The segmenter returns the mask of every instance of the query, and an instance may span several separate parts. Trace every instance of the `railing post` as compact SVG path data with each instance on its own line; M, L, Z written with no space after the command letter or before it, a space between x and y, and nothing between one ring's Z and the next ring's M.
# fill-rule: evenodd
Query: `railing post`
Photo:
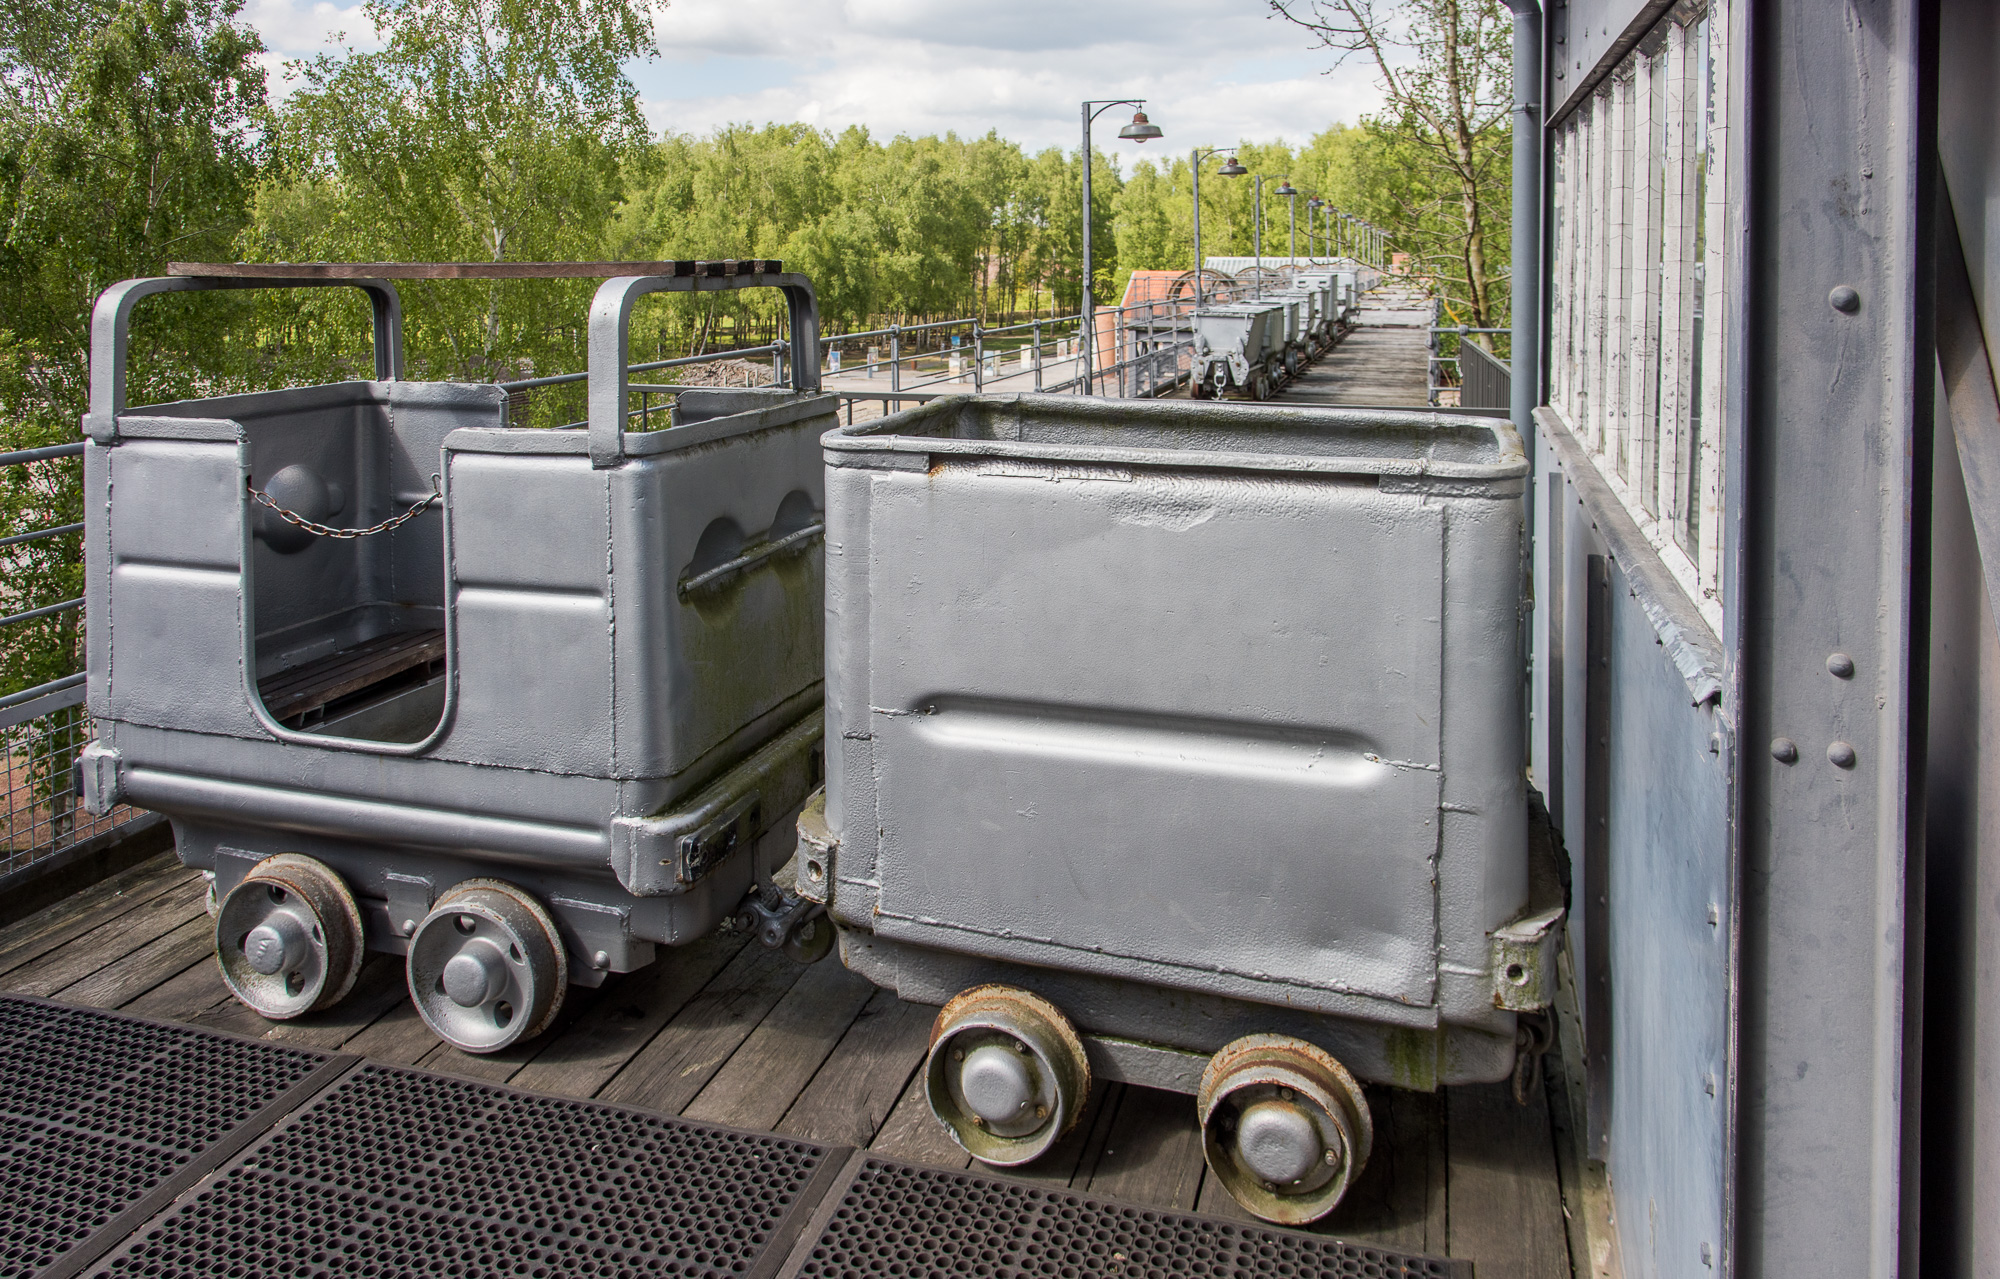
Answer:
M890 365L892 393L900 391L900 326L890 326Z
M984 362L983 355L983 327L976 318L973 322L973 339L974 381L975 393L983 393Z
M1038 316L1033 322L1033 358L1034 388L1039 393L1043 388L1043 378L1042 374L1043 362L1041 321Z

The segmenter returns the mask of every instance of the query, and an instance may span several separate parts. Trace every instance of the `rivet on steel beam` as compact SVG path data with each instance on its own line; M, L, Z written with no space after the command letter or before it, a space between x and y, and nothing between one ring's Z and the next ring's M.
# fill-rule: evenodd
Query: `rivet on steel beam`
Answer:
M1772 757L1779 762L1786 764L1791 764L1796 762L1799 756L1798 749L1795 742L1785 737L1777 737L1772 740L1770 747Z
M1829 304L1835 309L1843 313L1852 314L1859 310L1861 300L1859 293L1853 287L1846 285L1838 285L1831 290L1828 296Z
M1829 745L1827 753L1829 761L1838 768L1846 769L1854 767L1857 758L1855 748L1850 744L1843 741L1835 741Z
M1840 652L1835 652L1828 657L1826 663L1827 670L1834 676L1841 679L1847 679L1853 676L1855 669L1853 659L1847 654Z

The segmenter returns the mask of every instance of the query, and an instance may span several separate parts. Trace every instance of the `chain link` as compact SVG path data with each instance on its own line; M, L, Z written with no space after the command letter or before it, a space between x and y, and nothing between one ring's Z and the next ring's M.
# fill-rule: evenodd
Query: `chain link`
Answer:
M393 530L442 500L439 475L435 473L431 477L433 484L432 492L414 504L406 511L366 528L338 528L318 523L281 506L265 492L251 485L247 488L253 500L272 510L286 522L319 536L343 540L350 540L382 533Z

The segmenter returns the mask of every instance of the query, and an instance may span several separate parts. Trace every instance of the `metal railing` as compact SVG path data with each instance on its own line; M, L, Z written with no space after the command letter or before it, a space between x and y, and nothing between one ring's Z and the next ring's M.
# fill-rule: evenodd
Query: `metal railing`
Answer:
M1428 331L1427 391L1429 404L1437 407L1447 395L1460 404L1466 404L1461 391L1466 375L1463 358L1466 351L1476 350L1489 361L1497 361L1504 371L1508 364L1493 353L1468 340L1473 335L1511 334L1511 328L1499 327L1444 326L1433 324ZM1484 407L1507 407L1504 401L1498 405Z
M1156 395L1185 381L1193 345L1192 296L1096 309L1094 350L1079 313L988 327L974 317L896 326L821 337L828 375L847 385L828 385L828 391L861 399L915 400L913 392L1016 391L1110 395L1127 398ZM888 392L868 392L848 387L857 378L888 380ZM1228 288L1205 298L1209 302L1233 300ZM854 364L845 358L850 350L860 357Z
M143 815L140 810L122 806L99 818L82 811L75 788L73 761L92 733L84 710L85 674L75 671L0 696L0 747L5 751L4 778L6 793L4 844L0 846L0 876L11 874L75 845L107 833ZM80 560L82 523L68 521L0 536L0 570L7 573L6 614L0 616L0 645L19 645L25 625L82 611L83 598L61 599L42 604L18 598L13 589L30 547L46 552L41 543L60 538L76 538L73 548L63 548L59 556L68 565ZM0 466L12 479L23 467L76 467L83 443L72 443L0 453ZM72 641L79 653L83 640L83 619L78 615Z

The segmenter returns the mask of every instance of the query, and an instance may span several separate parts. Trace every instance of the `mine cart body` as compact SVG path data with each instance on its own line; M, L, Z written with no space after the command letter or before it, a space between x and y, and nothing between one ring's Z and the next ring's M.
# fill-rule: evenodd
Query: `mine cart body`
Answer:
M822 661L821 434L834 424L832 397L786 390L689 392L646 433L623 430L625 317L635 296L669 286L632 279L607 281L592 312L589 429L515 429L503 387L398 379L393 288L377 280L378 378L125 409L120 386L98 386L87 427L88 704L98 735L80 765L92 807L128 801L169 815L182 861L212 872L220 894L273 854L302 854L334 869L353 893L370 949L399 952L442 891L482 876L503 877L543 903L568 953L568 981L594 983L712 930L789 851L792 815L818 779ZM130 304L177 281L130 281L99 303L95 368L121 362ZM439 497L404 523L366 536L319 536L278 517L252 490L325 526L370 527ZM765 282L811 296L798 276Z
M1263 379L1275 379L1286 342L1286 317L1282 308L1270 301L1210 304L1193 313L1195 345L1192 361L1192 381L1197 386L1210 385L1249 392Z
M1511 426L1495 420L1377 412L1023 396L948 400L828 434L828 776L821 843L800 880L824 885L847 965L912 1001L937 1003L986 982L1027 988L1059 1005L1093 1043L1093 1070L1193 1091L1181 1063L1248 1033L1278 1032L1321 1044L1361 1077L1416 1088L1505 1077L1515 1064L1515 1011L1546 1004L1559 904L1531 895L1521 732L1523 451Z

